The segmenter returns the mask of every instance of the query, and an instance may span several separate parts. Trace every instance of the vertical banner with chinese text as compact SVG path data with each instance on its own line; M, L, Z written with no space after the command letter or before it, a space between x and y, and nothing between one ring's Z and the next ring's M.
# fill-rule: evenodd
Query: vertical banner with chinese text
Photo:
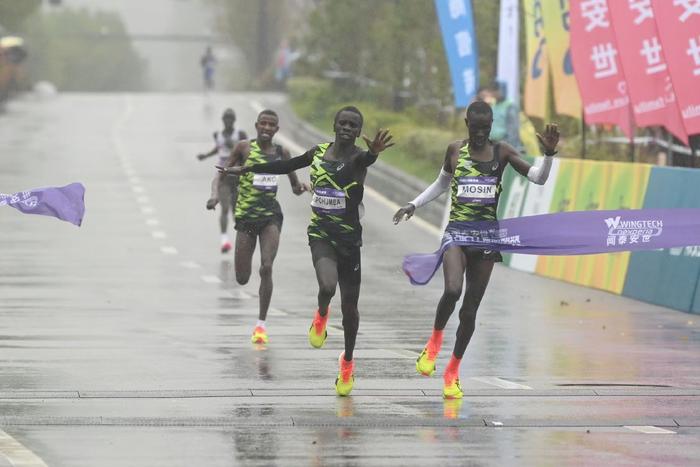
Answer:
M620 55L620 60L623 67L636 125L642 127L659 125L664 127L672 134L687 144L688 139L676 101L674 90L668 70L663 49L657 33L651 2L647 0L627 0L625 1L608 1L607 5L615 34Z
M544 32L546 39L546 46L549 64L552 75L556 113L571 116L581 118L581 102L572 64L570 50L569 0L542 0L542 14L544 22Z
M478 87L479 78L477 45L473 22L473 17L471 5L471 0L435 0L435 5L440 26L445 50L450 71L455 103L456 107L467 107L474 98Z
M507 99L514 103L520 108L520 92L519 88L520 82L519 76L520 72L519 57L519 13L518 0L501 0L498 42L498 47L497 80L505 83L507 91Z
M652 0L654 16L674 87L678 105L687 134L700 134L700 0L675 0L671 3L667 0Z
M527 62L526 77L524 93L524 111L529 116L545 119L547 115L547 96L550 76L547 52L547 43L544 32L544 20L542 14L542 0L524 0L523 4L526 36L526 46Z
M582 99L585 119L588 124L607 123L616 124L627 136L631 135L631 118L627 86L619 60L619 55L606 1L602 0L570 0L571 53L575 75Z

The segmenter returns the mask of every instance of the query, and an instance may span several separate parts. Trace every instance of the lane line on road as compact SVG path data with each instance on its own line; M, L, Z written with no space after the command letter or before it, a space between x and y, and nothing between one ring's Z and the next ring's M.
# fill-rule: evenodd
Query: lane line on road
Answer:
M397 211L401 206L382 195L371 187L365 186L364 192L372 198L384 205L392 211ZM307 150L302 147L284 134L278 133L274 136L293 153L299 155ZM409 221L414 223L427 232L441 236L443 231L436 227L418 216L414 215ZM255 112L261 112L265 107L257 101L252 101L248 104L253 108Z
M13 466L22 467L47 467L47 464L39 457L26 447L4 431L0 430L0 454L6 458Z
M511 389L530 390L534 389L532 387L509 381L501 378L495 377L471 377L472 380L495 386L504 389Z
M624 428L634 431L646 434L678 434L674 431L662 428L654 426L624 426Z
M153 238L158 239L163 239L167 237L166 233L162 231L152 231L151 234Z
M136 186L132 186L132 191L137 194L145 193L143 192L145 191L143 187L138 185L134 185Z
M176 248L171 246L164 246L160 248L160 251L164 254L172 255L176 255L178 252Z
M141 212L144 214L151 214L154 212L154 208L151 206L142 206L141 208Z
M150 218L146 220L146 224L149 226L156 226L160 224L159 220L155 218Z
M201 280L207 283L213 283L218 284L222 283L221 279L217 276L213 275L203 275L202 277L201 275Z
M193 261L185 261L180 263L181 266L186 268L193 269L198 269L202 267L202 266L197 263Z
M150 202L150 198L147 196L138 196L137 198L137 202L143 204L147 204Z

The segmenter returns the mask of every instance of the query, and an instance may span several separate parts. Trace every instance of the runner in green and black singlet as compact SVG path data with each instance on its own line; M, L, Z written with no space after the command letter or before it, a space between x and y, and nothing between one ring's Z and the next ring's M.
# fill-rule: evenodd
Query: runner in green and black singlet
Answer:
M278 248L283 218L280 206L276 198L278 186L278 175L262 173L256 174L249 172L240 176L235 216L237 233L235 243L235 268L237 283L246 284L251 276L252 258L259 237L260 243L261 268L260 266L259 313L258 320L251 339L253 343L264 344L268 342L268 338L265 323L273 289L272 276L272 267ZM272 139L279 129L277 113L270 110L264 110L259 114L255 125L257 136L256 140L240 142L234 149L226 164L227 168L242 165L249 167L259 164L290 159L289 151L273 143ZM293 192L298 196L309 188L305 184L300 184L295 173L291 172L289 176ZM213 209L218 200L213 196L207 203L207 209ZM217 178L226 179L225 175L218 173Z
M474 102L468 108L466 121L469 139L454 142L448 146L440 176L432 185L411 202L397 211L394 217L395 223L412 216L416 208L436 198L446 189L451 188L451 202L450 221L446 229L445 236L463 229L463 222L496 220L497 207L501 189L501 180L504 169L509 163L518 173L541 185L546 181L558 141L558 131L556 125L547 125L543 136L537 135L544 150L545 157L540 166L534 167L522 158L514 148L505 143L492 143L488 138L493 117L490 106L483 102ZM416 370L427 377L434 372L436 359L442 343L442 333L462 293L462 285L466 282L467 287L459 314L460 321L452 356L443 376L444 381L443 396L447 399L463 397L459 382L459 364L474 331L476 313L490 278L494 263L502 260L500 252L454 245L446 250L443 256L444 292L437 307L433 333L416 363Z
M334 121L335 141L316 146L305 153L288 161L280 161L251 166L230 168L224 171L235 175L249 173L286 173L304 167L310 166L313 195L311 204L312 212L308 233L313 262L319 286L317 311L309 331L309 341L312 346L318 348L322 347L327 336L326 329L330 301L339 285L341 293L341 306L345 343L345 349L340 358L340 369L336 383L336 391L340 396L349 394L353 386L353 354L359 323L358 303L361 278L360 249L362 242L362 229L359 221L363 194L363 186L367 168L375 162L380 152L393 145L388 131L379 131L373 140L363 136L369 150L365 152L354 144L361 133L362 115L357 108L349 106L338 111Z

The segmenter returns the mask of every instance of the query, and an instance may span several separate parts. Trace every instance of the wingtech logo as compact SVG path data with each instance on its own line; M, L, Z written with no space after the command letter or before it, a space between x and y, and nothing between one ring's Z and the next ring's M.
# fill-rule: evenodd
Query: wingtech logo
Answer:
M604 219L608 231L607 242L607 246L611 246L631 244L647 243L651 242L652 238L662 235L663 229L663 221L658 219L630 220L624 220L621 215Z

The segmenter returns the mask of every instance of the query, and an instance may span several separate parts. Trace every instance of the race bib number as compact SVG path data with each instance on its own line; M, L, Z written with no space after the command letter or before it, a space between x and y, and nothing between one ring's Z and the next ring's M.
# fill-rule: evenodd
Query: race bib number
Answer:
M497 187L498 180L497 177L460 177L458 181L457 198L459 202L466 203L487 205L496 203Z
M338 190L329 188L315 188L314 191L311 203L312 210L319 214L341 215L345 213L346 207L346 201L345 194L342 190Z
M276 192L278 185L278 175L266 174L254 174L253 181L253 187L261 191L272 192Z

